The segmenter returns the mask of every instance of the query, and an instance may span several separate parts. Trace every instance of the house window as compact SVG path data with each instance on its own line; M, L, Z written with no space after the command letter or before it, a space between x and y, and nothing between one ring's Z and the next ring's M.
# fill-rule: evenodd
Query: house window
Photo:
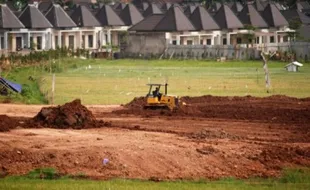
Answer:
M242 39L241 38L237 38L237 44L241 44L242 43Z
M177 43L176 39L175 41L174 39L172 42L173 45L176 45Z
M33 46L35 45L33 39L33 37L30 37L30 41L29 45L30 43L30 48L32 49L36 48Z
M204 40L200 40L200 44L203 45L204 44Z
M288 36L284 36L283 38L283 42L288 42Z
M225 38L223 38L223 45L227 45L227 39Z
M193 45L193 41L191 40L187 40L187 45Z
M258 37L256 37L256 44L260 44L260 38Z
M39 36L37 38L37 49L40 50L42 49L42 38L43 37Z
M275 43L275 39L274 36L270 36L270 43Z
M1 45L0 49L5 49L4 44L4 37L1 37Z
M58 48L59 44L58 43L58 36L55 36L55 48Z
M69 47L70 49L74 49L74 37L75 36L71 35L69 37Z
M67 47L66 44L65 36L63 34L61 37L61 46L63 47Z
M211 45L211 39L207 39L207 45Z
M93 48L93 35L88 35L88 46L89 48Z
M22 43L22 37L18 36L17 38L16 36L16 50L21 50L23 48Z
M108 36L109 35L105 34L105 41L107 45L108 43Z

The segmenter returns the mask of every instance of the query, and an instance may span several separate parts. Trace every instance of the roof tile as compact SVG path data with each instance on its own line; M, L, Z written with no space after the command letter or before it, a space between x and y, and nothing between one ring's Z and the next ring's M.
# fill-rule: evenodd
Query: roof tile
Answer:
M96 17L100 22L102 25L103 26L122 26L126 25L124 23L112 8L108 5L103 5L101 9L100 9L96 15Z
M244 27L240 20L238 18L235 14L227 5L223 4L222 6L214 16L215 21L217 22L221 29L235 29L242 28Z
M45 16L54 27L59 28L65 28L76 27L76 25L72 19L69 16L62 8L59 4L53 4L52 6L47 12Z
M22 12L19 16L19 20L23 23L26 28L52 28L53 26L39 10L33 5L28 5Z
M17 28L24 28L24 26L16 16L8 7L7 5L0 5L0 28L10 29Z

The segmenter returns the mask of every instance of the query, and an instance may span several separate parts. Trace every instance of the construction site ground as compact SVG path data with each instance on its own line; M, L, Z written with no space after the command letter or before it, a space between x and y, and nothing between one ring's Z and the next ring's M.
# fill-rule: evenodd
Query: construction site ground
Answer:
M199 179L203 178L214 179L229 177L243 178L256 177L276 177L280 175L284 168L310 167L310 98L299 99L282 96L273 96L266 98L244 97L219 97L206 96L194 98L186 97L182 98L181 108L176 111L145 110L142 108L143 98L139 98L125 106L117 106L92 105L87 107L98 121L103 120L102 124L93 128L69 129L50 128L46 125L36 124L28 121L39 113L43 106L35 105L0 104L0 128L13 125L11 129L0 133L0 174L7 175L22 175L36 168L53 167L62 174L84 174L94 179L125 178L160 180L189 179Z

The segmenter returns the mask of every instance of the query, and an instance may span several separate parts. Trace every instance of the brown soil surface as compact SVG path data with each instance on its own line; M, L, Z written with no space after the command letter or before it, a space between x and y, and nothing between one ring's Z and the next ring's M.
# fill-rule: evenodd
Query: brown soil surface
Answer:
M0 115L0 132L5 132L10 130L11 129L15 128L17 124L16 120L7 116L8 115Z
M127 109L115 111L116 113L131 114L146 116L166 115L169 116L194 117L228 119L242 120L261 121L273 123L285 123L289 124L291 123L308 124L310 120L310 98L305 98L301 99L277 95L264 98L260 98L248 96L244 97L220 97L212 96L190 97L182 97L180 100L180 107L172 112L168 111L156 110L157 111L144 110L143 107L146 101L144 97L136 98L125 106Z
M77 99L73 101L65 104L61 106L53 107L48 107L42 108L40 112L29 122L31 126L29 127L34 127L31 125L35 125L38 127L49 127L63 129L69 128L78 129L94 128L98 127L107 126L111 124L100 119L99 121L93 116L92 112L82 105L80 100Z
M39 121L41 128L37 129L37 114L43 106L16 105L0 104L0 114L5 114L11 117L0 116L0 127L5 119L16 123L9 128L17 128L5 133L0 133L0 169L9 175L24 174L35 168L46 167L53 167L65 174L72 174L83 173L94 178L110 178L117 177L149 179L196 179L205 178L214 179L233 176L239 178L245 178L258 176L265 177L279 176L283 168L290 167L310 167L310 99L299 99L282 96L273 96L265 98L245 97L222 97L205 96L196 98L183 97L181 108L173 112L153 110L143 110L144 98L139 98L124 107L116 106L100 106L93 105L82 108L87 116L85 125L77 124L79 130L75 130L75 124L70 125L63 123L52 129L55 123L45 119ZM110 125L89 129L89 117L91 122L97 123L101 120L107 121ZM57 107L52 112L60 118L64 110ZM75 109L70 106L69 113L76 115ZM102 163L105 158L109 159L109 163L105 165ZM79 108L81 108L79 102L74 102ZM29 122L34 117L36 122ZM64 125L70 129L62 129ZM60 121L66 121L65 117Z

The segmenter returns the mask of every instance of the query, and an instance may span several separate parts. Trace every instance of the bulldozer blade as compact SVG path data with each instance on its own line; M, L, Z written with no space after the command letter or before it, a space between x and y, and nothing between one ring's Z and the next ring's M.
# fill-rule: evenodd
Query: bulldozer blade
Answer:
M159 110L170 110L170 108L166 105L146 105L145 104L144 109Z

